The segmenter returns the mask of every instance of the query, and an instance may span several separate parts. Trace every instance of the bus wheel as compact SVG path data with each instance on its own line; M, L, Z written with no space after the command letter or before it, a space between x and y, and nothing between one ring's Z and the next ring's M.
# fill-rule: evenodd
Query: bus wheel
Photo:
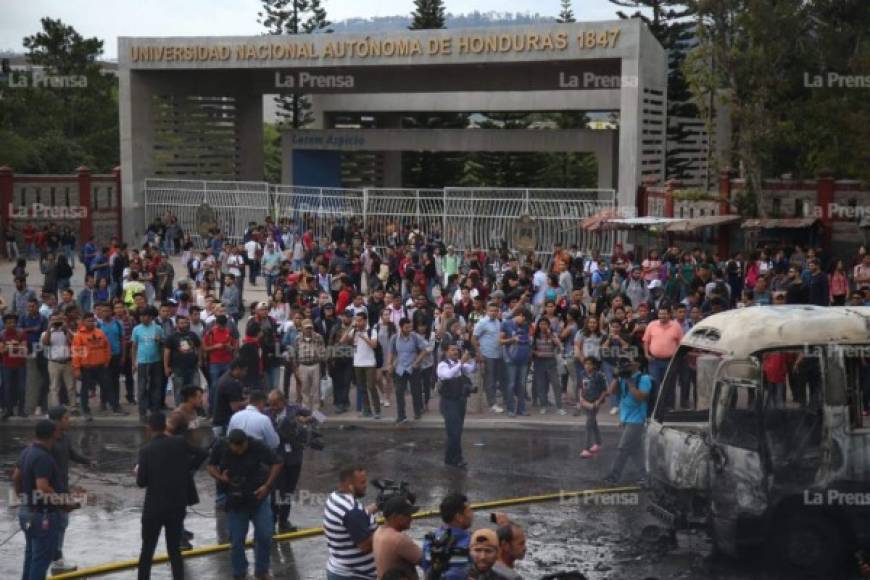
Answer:
M847 546L840 528L828 518L800 513L778 519L769 532L773 543L772 562L777 569L791 577L828 578L836 578L848 560Z

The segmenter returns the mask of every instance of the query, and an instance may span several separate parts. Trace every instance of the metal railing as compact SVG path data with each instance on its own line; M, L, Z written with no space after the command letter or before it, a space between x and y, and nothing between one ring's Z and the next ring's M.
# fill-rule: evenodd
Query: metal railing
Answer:
M580 220L616 206L614 190L580 189L483 188L410 189L369 188L351 189L273 185L263 182L234 182L187 180L146 179L145 184L145 204L148 223L170 212L176 216L183 230L190 232L195 242L200 241L196 225L196 209L205 202L215 211L217 223L229 241L240 241L249 222L261 223L267 215L275 219L288 218L313 231L317 237L329 237L334 226L339 223L356 222L371 236L376 246L387 246L391 234L404 227L414 227L427 234L440 233L443 240L460 250L497 248L505 244L513 250L513 226L522 216L527 215L534 220L538 254L549 255L557 242L566 247L575 245L582 250L610 251L615 239L613 232L584 232L580 226Z

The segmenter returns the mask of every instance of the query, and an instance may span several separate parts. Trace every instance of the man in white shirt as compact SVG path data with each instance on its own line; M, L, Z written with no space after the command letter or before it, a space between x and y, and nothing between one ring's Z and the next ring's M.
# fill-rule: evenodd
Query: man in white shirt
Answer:
M265 413L267 397L264 391L254 389L249 396L249 404L242 410L236 412L230 419L227 432L237 429L244 431L246 435L262 442L273 450L279 446L280 440L270 419Z
M259 274L260 258L262 247L260 243L254 239L250 239L244 246L247 257L249 268L249 281L252 286L256 286L256 279Z
M475 369L475 364L467 350L463 355L461 361L459 347L454 343L449 343L446 348L446 358L437 366L437 375L441 383L441 413L444 418L447 438L445 457L445 464L462 469L468 467L462 456L461 440L467 403L469 376Z
M379 346L377 333L368 328L368 319L366 311L360 311L354 317L352 331L342 339L342 344L352 344L354 349L354 358L353 362L355 382L358 389L362 389L364 407L363 416L379 420L381 411L380 397L377 389L376 372L376 360L375 349Z

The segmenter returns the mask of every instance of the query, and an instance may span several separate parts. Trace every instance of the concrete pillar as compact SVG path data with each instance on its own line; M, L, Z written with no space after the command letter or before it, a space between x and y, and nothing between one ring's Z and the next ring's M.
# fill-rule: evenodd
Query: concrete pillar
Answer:
M385 151L382 153L383 165L383 187L388 188L401 188L403 184L402 175L402 151ZM396 114L380 114L378 117L378 124L380 128L386 128L397 129L401 128L401 116Z
M125 241L133 245L138 245L145 230L145 207L144 180L154 175L153 155L154 151L151 101L154 94L153 84L145 73L131 71L119 66L119 117L121 162L123 169L121 176L121 197L123 209L123 222L121 228Z
M726 169L720 172L719 185L719 215L729 215L731 212L730 206L731 194L731 171ZM719 226L717 240L717 249L720 256L724 258L730 255L730 241L732 225L725 225Z
M262 96L258 94L241 94L236 96L237 111L236 122L236 130L241 158L240 165L239 179L245 181L264 181L263 128L263 103Z
M86 218L80 221L80 240L82 244L88 241L93 235L93 210L91 200L91 170L86 166L82 165L76 169L79 194L79 204L86 209ZM101 244L109 240L98 240L97 243Z

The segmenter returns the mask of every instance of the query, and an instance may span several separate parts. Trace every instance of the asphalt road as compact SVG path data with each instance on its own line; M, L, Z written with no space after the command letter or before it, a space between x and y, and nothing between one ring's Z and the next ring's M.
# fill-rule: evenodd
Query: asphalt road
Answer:
M326 450L307 452L291 520L300 528L320 526L323 497L335 486L338 467L350 462L368 465L370 478L407 479L423 507L434 507L449 491L463 490L473 502L600 487L600 480L612 464L617 433L607 430L603 454L594 460L579 459L580 443L577 432L476 430L465 433L464 448L470 466L467 473L442 466L443 433L432 429L403 431L352 429L326 431ZM643 494L607 495L589 502L570 500L512 508L505 510L528 530L528 556L517 567L527 580L560 570L579 569L591 579L672 578L765 578L752 562L721 562L708 559L709 543L703 534L679 535L677 545L670 543L645 510ZM87 489L94 503L73 514L64 549L68 559L84 566L137 557L140 544L139 525L143 492L136 488L131 471L143 435L140 429L95 428L70 432L75 445L101 463L96 470L73 469L71 482ZM272 562L275 578L324 578L326 544L322 537L275 545ZM6 429L0 442L0 492L4 501L0 513L0 543L14 532L17 526L14 510L8 506L9 489L8 472L22 446L30 439L26 431ZM219 537L213 502L214 485L202 470L196 478L202 502L188 515L186 526L196 533L195 545L215 544ZM189 578L229 578L229 554L222 553L186 561ZM0 548L0 579L19 576L25 542L20 532ZM411 532L417 539L438 524L437 519L415 521ZM155 566L153 578L170 578L168 565ZM113 580L135 578L134 571L109 574ZM477 514L475 527L488 526L488 513Z

